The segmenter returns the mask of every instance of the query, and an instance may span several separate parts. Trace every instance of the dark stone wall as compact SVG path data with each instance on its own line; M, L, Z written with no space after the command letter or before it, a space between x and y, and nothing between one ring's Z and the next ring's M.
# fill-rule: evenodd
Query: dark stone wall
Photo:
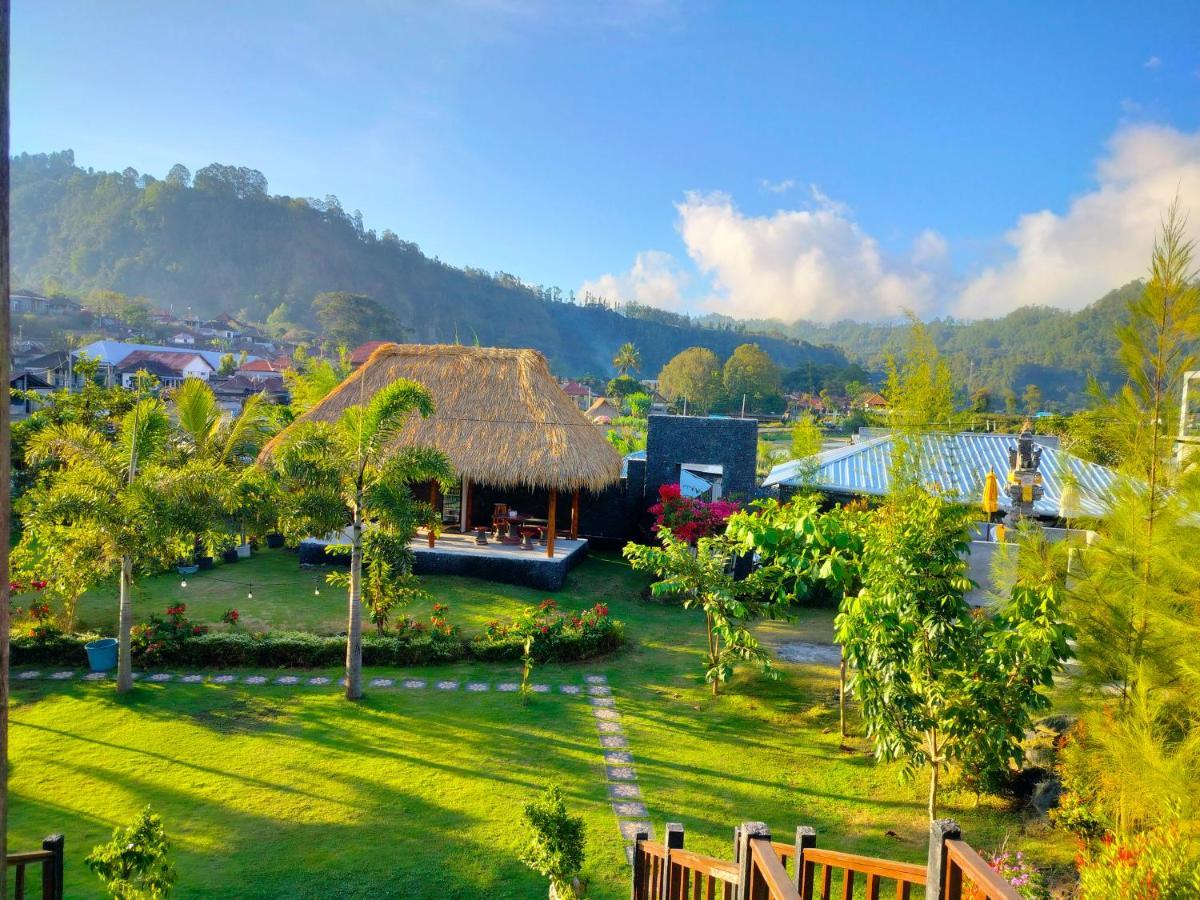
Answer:
M757 420L745 419L651 415L649 419L647 440L645 490L646 496L654 496L661 484L678 483L680 466L685 463L723 466L722 498L747 501L756 495Z

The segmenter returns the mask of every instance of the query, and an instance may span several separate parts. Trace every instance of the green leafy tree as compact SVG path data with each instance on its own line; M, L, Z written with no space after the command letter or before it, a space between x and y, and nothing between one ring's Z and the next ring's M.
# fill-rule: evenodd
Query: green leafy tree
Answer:
M1017 413L1018 403L1017 397L1015 393L1011 388L1006 386L1002 392L1002 397L1007 415L1014 415Z
M553 784L537 799L523 805L524 842L520 852L520 861L531 869L549 880L551 900L573 900L581 895L577 890L577 876L583 866L584 856L585 826L582 816L573 816L568 813L560 788Z
M736 405L745 395L750 409L761 409L767 398L778 396L780 389L780 372L768 353L755 343L747 343L738 346L724 364L722 378L725 391Z
M791 429L791 458L801 463L798 474L800 483L804 486L811 486L815 480L819 466L818 456L824 444L824 434L809 412L800 415Z
M756 501L752 509L737 512L728 520L727 535L739 552L756 554L759 561L757 580L772 591L775 602L785 605L831 603L842 609L847 598L857 595L861 587L864 537L870 520L869 511L858 505L841 506L822 512L820 498L814 494L799 494L786 503L771 499ZM846 737L845 701L847 680L846 657L843 650L839 678L839 734Z
M221 356L219 361L218 376L223 377L227 377L231 376L236 372L238 365L236 358L230 353L226 353Z
M378 633L384 634L393 616L415 602L432 601L431 597L413 571L414 555L407 544L421 523L414 521L410 524L397 527L393 521L369 531L363 537L362 601ZM334 571L327 575L327 583L350 589L350 573ZM419 509L414 507L413 514L420 513Z
M989 390L985 388L980 388L973 392L970 399L970 408L972 412L979 413L985 413L989 411L991 407L991 394Z
M606 395L615 400L620 404L624 402L628 396L645 391L643 385L635 379L626 375L622 375L609 381L606 386Z
M668 400L685 401L697 413L707 412L719 398L722 389L720 361L712 351L703 347L691 347L679 353L666 364L659 374L659 389Z
M901 488L914 484L922 467L923 445L921 435L938 427L945 428L953 416L953 382L950 368L939 352L928 328L909 313L910 322L904 349L900 355L889 354L887 361L887 381L885 393L891 408L889 419L894 431L891 477L892 488Z
M132 825L114 830L111 840L106 844L97 845L85 859L86 866L100 878L109 896L115 900L159 900L168 896L177 879L177 873L169 858L171 845L160 817L147 805Z
M400 431L413 415L428 417L435 407L426 388L406 379L396 379L366 400L359 381L359 402L346 408L335 422L298 422L282 435L281 444L271 456L281 483L282 521L286 533L293 536L339 534L350 529L351 566L348 581L348 614L346 668L346 698L361 699L361 622L364 528L368 526L389 532L407 543L420 523L432 528L439 523L435 510L412 497L411 485L432 480L448 486L453 474L445 454L428 448L394 446Z
M1043 400L1041 389L1035 384L1027 384L1024 389L1021 400L1026 414L1030 416L1036 415L1041 409Z
M929 770L929 818L936 818L940 776L945 767L958 761L975 773L993 772L1023 757L1020 743L1034 711L1048 707L1047 691L1068 653L1069 628L1063 623L1065 566L1037 567L1015 581L1011 597L995 615L974 614L964 597L971 584L965 574L970 513L920 489L907 489L877 512L864 540L862 586L857 596L847 599L836 620L836 634L854 670L851 684L879 758L902 760L907 771ZM1029 553L1046 562L1044 546Z
M35 463L52 463L21 502L26 539L34 547L51 548L76 539L96 553L88 576L107 579L117 572L119 580L119 642L117 691L123 693L132 687L131 651L132 595L135 572L154 573L191 553L195 535L213 532L222 507L220 470L207 460L194 460L181 465L169 454L170 423L161 400L143 398L121 419L115 435L80 424L54 425L37 432L27 445L26 456Z
M613 364L620 376L626 376L630 370L635 371L640 371L641 363L641 353L632 342L625 342L619 349L613 360Z
M648 417L652 401L652 397L643 391L638 391L628 395L624 398L629 410L630 416L634 418L644 420Z
M718 694L719 684L730 680L739 662L760 665L764 673L773 674L769 655L749 630L749 623L757 616L778 614L781 610L769 600L764 599L751 580L736 580L730 570L733 548L724 536L704 537L697 540L694 548L686 541L675 537L666 529L659 529L661 547L627 543L622 552L636 570L653 572L660 580L650 585L653 596L678 598L685 608L697 608L703 611L706 623L705 676L715 698Z
M333 343L355 346L369 340L399 337L399 327L392 313L370 296L343 291L319 293L313 300L312 308L323 337Z

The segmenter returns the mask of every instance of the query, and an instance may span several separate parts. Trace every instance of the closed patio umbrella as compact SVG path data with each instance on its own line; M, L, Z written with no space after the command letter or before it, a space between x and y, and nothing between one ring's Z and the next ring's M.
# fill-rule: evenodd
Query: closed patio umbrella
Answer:
M983 492L982 507L984 512L990 516L992 514L998 511L999 507L998 501L999 493L998 480L994 470L989 469L985 481Z

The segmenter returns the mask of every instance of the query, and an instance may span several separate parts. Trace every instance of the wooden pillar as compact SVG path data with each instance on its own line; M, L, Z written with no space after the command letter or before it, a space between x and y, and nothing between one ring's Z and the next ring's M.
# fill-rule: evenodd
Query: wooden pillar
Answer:
M437 496L438 492L437 481L431 482L429 502L434 511L435 515L437 514ZM428 546L433 549L435 545L436 532L435 528L430 527L428 531Z
M470 479L464 476L462 480L462 487L460 531L465 534L470 530L472 518L471 491L471 484Z
M665 823L663 868L662 872L660 900L674 900L683 896L685 881L685 874L681 871L678 878L672 881L672 865L671 851L684 848L684 829L681 823Z
M554 554L556 522L557 490L552 487L549 492L549 496L547 536L547 557L552 558Z
M570 538L574 540L578 539L579 527L579 507L580 491L578 487L573 490L571 513L570 534Z
M946 840L961 840L961 831L955 821L950 819L939 819L930 823L929 841L927 863L926 900L946 900L946 877L947 861Z

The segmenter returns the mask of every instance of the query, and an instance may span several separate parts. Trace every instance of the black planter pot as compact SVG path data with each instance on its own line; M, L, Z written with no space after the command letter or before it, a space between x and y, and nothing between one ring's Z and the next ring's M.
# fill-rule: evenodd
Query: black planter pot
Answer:
M211 556L198 556L196 559L196 563L200 570L209 570L213 568L214 562L214 558Z
M284 535L277 533L270 533L266 535L266 543L268 548L276 549L284 546Z
M234 563L238 562L239 558L237 551L234 549L226 550L222 555L223 561L226 563Z

